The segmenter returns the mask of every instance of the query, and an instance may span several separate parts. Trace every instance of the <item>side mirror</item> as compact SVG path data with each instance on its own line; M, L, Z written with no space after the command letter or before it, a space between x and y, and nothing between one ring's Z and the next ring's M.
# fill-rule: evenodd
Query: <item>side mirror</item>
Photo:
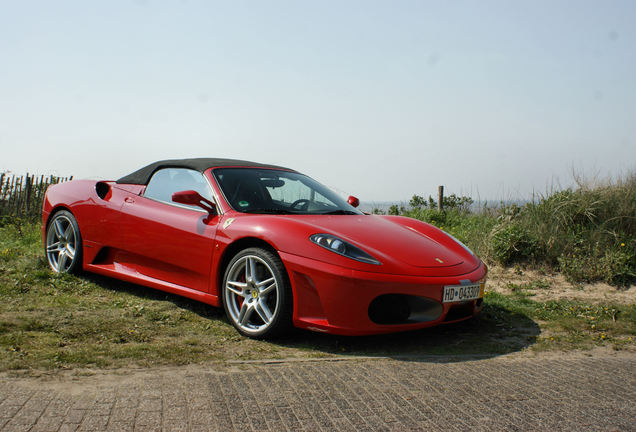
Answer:
M347 200L348 204L355 208L359 206L359 199L354 196L349 196Z
M187 190L183 191L176 192L172 194L172 201L178 203L188 205L192 205L200 207L207 211L211 215L216 213L216 205L211 201L203 197L197 192L193 190Z

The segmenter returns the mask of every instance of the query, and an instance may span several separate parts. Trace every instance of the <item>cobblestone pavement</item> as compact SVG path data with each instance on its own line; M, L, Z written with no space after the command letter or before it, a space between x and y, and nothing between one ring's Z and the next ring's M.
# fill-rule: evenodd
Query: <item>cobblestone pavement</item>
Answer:
M636 430L636 355L597 357L506 357L452 362L379 359L242 364L229 367L212 365L121 372L113 371L85 377L70 376L52 379L0 377L0 430L7 431L219 431L232 430L285 431L373 431L572 430L581 431L594 430Z

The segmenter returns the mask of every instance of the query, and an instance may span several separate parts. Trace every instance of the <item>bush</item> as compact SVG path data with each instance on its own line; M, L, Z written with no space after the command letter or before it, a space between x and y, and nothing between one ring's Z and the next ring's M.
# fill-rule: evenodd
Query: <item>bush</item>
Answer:
M636 282L636 171L614 182L587 183L577 178L578 188L556 191L524 205L510 205L495 209L482 209L477 212L470 212L469 207L472 202L470 198L451 195L444 199L445 210L441 212L437 211L435 201L430 198L428 208L423 204L423 197L415 195L411 202L420 206L401 213L432 224L450 233L466 244L484 259L504 265L517 264L546 266L561 271L571 282L588 282L602 280L614 285L627 285Z
M633 251L625 250L612 250L607 252L600 261L599 272L607 282L613 285L625 286L636 280L636 255Z
M495 227L490 234L488 255L496 262L502 265L509 265L515 263L521 263L534 262L539 253L538 242L525 228L516 223L507 223Z
M418 208L426 207L428 204L427 200L424 197L416 195L413 195L413 196L409 202L410 207L415 209L416 208L420 209Z
M444 210L453 210L457 209L466 212L470 210L470 207L474 202L472 198L465 196L458 196L455 194L451 194L442 198L442 206ZM438 204L436 200L434 200L429 194L428 200L421 196L417 195L414 195L409 202L411 209L415 210L425 208L436 209Z
M599 279L599 273L596 265L598 261L583 252L573 252L562 255L557 258L558 265L558 269L565 277L569 282L592 282Z

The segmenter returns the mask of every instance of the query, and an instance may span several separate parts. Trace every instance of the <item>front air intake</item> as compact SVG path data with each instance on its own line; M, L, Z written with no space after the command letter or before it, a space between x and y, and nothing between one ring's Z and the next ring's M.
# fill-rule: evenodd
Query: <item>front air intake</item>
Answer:
M383 325L392 324L406 324L433 321L438 319L441 315L443 310L442 305L438 302L428 298L410 295L398 294L386 294L377 297L370 303L368 311L369 317L374 323Z
M467 318L473 315L475 310L475 301L467 301L469 302L460 303L452 306L449 310L443 322L450 322Z

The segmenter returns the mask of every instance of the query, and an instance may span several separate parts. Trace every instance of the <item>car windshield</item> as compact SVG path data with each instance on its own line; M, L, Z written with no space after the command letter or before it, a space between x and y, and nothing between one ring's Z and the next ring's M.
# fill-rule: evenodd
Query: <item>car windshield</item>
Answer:
M310 178L299 173L272 169L250 168L217 168L213 173L227 201L234 210L246 213L277 214L310 214L359 215L363 213L347 203L344 199L324 186Z

